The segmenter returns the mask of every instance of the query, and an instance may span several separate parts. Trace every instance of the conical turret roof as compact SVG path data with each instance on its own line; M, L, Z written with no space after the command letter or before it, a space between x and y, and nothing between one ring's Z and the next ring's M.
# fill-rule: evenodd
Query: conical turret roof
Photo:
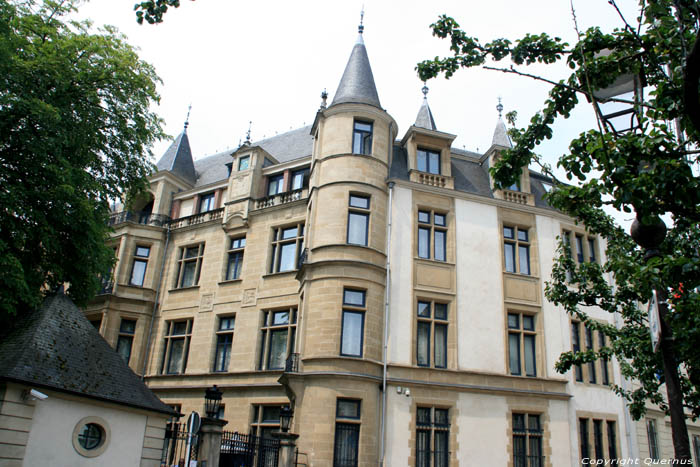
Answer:
M185 129L174 141L155 166L158 171L170 171L193 185L196 183L196 174L190 146L187 134Z
M502 119L499 117L494 133L492 141L492 146L499 146L507 148L512 148L512 144L509 138L505 124Z
M417 116L414 126L426 129L435 131L437 130L435 122L427 100L427 94L428 90L427 86L423 86L422 91L424 95L423 102Z
M359 34L332 102L331 106L343 103L361 103L370 105L381 108L379 99L364 41L362 35L362 28L361 26Z

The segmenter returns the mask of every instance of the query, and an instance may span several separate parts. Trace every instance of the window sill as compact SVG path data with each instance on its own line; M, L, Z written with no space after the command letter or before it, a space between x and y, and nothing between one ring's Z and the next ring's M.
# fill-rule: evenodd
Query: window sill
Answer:
M298 269L294 269L292 270L285 271L279 272L269 273L262 276L264 280L265 279L268 278L272 278L286 275L290 275L294 274L295 275L298 271Z
M504 269L503 274L508 276L527 279L530 279L534 281L539 280L539 276L533 274L513 273L515 272L505 271Z
M438 260L433 259L429 258L424 258L416 256L414 256L414 260L430 263L434 264L438 264L455 266L455 263L453 262Z
M196 286L191 286L178 288L174 288L167 291L170 293L182 292L187 291L199 289L200 286L198 285L194 285Z
M241 277L236 279L233 279L225 280L218 282L218 285L226 285L230 284L241 283L242 281Z

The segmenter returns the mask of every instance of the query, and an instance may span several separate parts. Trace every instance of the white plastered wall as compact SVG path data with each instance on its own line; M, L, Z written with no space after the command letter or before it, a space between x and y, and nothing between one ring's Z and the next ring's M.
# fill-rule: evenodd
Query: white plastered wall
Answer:
M413 267L413 256L412 237L414 229L413 222L412 190L395 186L393 191L391 250L391 285L389 327L388 358L389 363L406 364L410 365L412 361L412 350L411 346L412 338L413 296L406 291L412 290L413 279L412 275Z

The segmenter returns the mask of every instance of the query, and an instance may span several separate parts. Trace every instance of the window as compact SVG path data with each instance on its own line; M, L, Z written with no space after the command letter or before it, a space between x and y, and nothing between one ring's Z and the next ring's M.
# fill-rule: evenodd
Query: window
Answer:
M250 157L251 156L247 155L239 158L238 167L238 171L243 171L248 169L250 165Z
M432 211L418 210L418 257L423 258L430 259L432 254L432 259L440 261L446 261L446 240L447 232L446 215ZM433 247L431 252L431 238L433 241Z
M421 149L417 149L417 167L418 171L425 172L433 174L441 174L440 159L440 154L439 152Z
M363 352L364 319L365 317L366 299L366 293L363 291L348 289L344 289L343 294L342 328L341 333L341 343L340 354L344 356L358 357L362 357Z
M161 373L166 374L180 374L184 373L186 368L193 323L192 319L178 321L165 321L165 332L163 358L161 368Z
M580 352L581 348L580 343L580 337L579 328L580 324L577 322L571 322L572 340L572 352ZM581 365L575 365L575 379L579 382L583 382L583 370Z
M352 150L353 154L361 154L370 155L372 148L372 140L373 126L372 122L354 121L353 144Z
M272 438L271 433L280 431L280 412L283 405L253 405L253 421L251 425L251 433L262 438ZM263 462L257 465L268 465L267 463ZM260 453L265 452L261 448Z
M232 342L235 324L235 316L230 316L228 317L220 317L218 329L216 333L217 338L216 343L216 349L214 365L214 372L224 372L228 371L230 361Z
M700 465L700 436L696 435L692 435L693 443L693 448L695 456L696 461L696 465Z
M243 258L246 241L246 237L239 237L237 238L231 238L228 254L228 258L225 280L232 280L239 279L242 267Z
M215 192L204 194L200 196L199 207L199 213L207 212L215 209Z
M649 450L649 454L650 458L657 461L660 457L656 427L656 423L654 419L647 419L647 434Z
M117 344L117 353L119 353L127 364L129 363L134 339L136 320L122 319L120 325L120 326Z
M592 418L582 417L578 419L578 423L580 454L580 459L598 460L602 461L607 460L617 459L617 443L616 422L613 420L607 420L604 418ZM588 462L592 465L595 462Z
M444 408L424 407L418 407L416 419L416 467L447 467L449 463L449 409Z
M434 367L441 368L447 368L448 305L444 303L440 303L424 301L418 301L417 308L417 355L416 359L419 366L431 366L431 360ZM435 343L431 348L431 342Z
M512 415L513 431L513 463L514 467L542 467L544 464L544 458L542 454L542 442L543 432L540 420L540 415L535 414L515 413Z
M513 226L504 226L503 230L505 263L505 268L507 272L531 275L530 264L530 251L529 234L528 229L525 229Z
M204 250L204 243L196 245L180 248L179 257L177 264L176 284L175 288L181 288L194 286L198 284L201 269Z
M308 186L309 168L303 168L305 169L296 170L291 173L291 181L292 179L291 187L291 191L300 190L303 188Z
M524 362L524 375L532 377L536 377L536 333L535 322L536 316L520 313L508 313L508 346L510 371L511 375L523 375L523 360Z
M134 260L132 265L132 269L130 281L130 285L143 286L150 252L150 247L146 246L137 246L134 255Z
M277 175L272 175L268 177L268 196L273 196L282 192L283 192L284 180L284 174L279 174Z
M279 370L284 368L287 356L293 351L294 347L296 330L297 314L297 309L294 307L289 309L274 311L263 311L263 318L261 346L260 358L258 366L259 370Z
M358 467L359 436L361 415L361 401L352 399L337 399L333 463L333 467Z
M591 326L575 321L571 321L572 339L572 352L578 352L582 351L580 337L583 332L585 349L596 352L607 345L607 339L604 333L600 330L596 330ZM592 384L610 385L610 361L605 358L599 358L597 361L589 362L583 367L577 364L574 368L575 374L575 380L578 382L586 382ZM597 378L600 374L600 380Z
M86 458L96 458L105 452L110 443L111 435L111 431L109 425L103 418L94 416L83 417L75 426L72 435L72 444L77 453Z
M370 211L369 213L370 199L368 196L363 196L350 194L349 199L348 221L347 234L347 243L356 245L367 246L368 242L368 234Z
M576 255L575 257L577 264L582 264L587 261L590 262L597 262L596 247L595 238L586 235L582 233L574 233L565 229L562 233L566 252L573 257L572 244L574 245Z
M299 224L290 227L278 228L273 229L272 254L272 258L270 272L273 273L294 270L298 268L299 256L303 249L304 224Z

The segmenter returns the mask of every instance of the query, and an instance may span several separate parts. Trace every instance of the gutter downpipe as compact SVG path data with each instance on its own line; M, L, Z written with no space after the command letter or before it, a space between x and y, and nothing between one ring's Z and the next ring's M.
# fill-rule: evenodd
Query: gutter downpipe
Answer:
M391 282L390 256L392 217L392 199L394 182L388 182L389 191L387 215L387 233L386 250L387 252L386 273L385 305L384 316L383 350L383 367L382 390L382 409L380 431L380 460L379 465L383 467L385 459L385 429L386 415L387 393L387 359L388 337L388 329L390 302Z
M159 304L160 292L162 287L163 275L165 267L166 257L170 236L170 225L169 222L166 232L166 238L161 259L161 266L158 279L158 285L155 292L155 296L151 319L150 321L147 341L143 359L142 361L141 376L141 380L144 381L145 379L146 366L148 358L150 354L153 327L156 313Z

